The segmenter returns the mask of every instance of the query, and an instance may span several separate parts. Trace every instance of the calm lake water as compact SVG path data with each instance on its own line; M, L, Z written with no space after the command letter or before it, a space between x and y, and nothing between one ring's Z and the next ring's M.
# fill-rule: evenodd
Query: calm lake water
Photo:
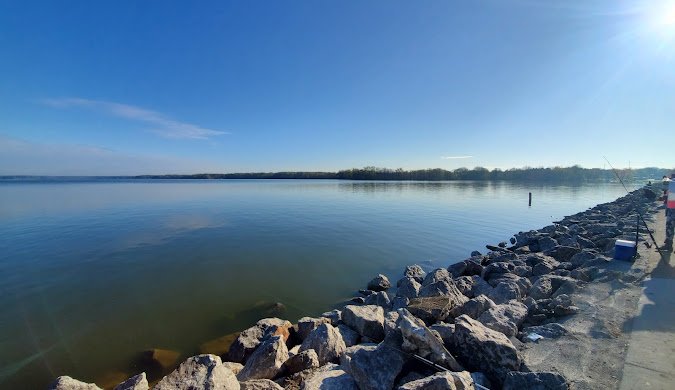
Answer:
M149 181L96 181L19 183L0 181L0 388L43 388L58 375L67 374L82 380L103 382L134 373L129 364L140 351L154 347L175 350L186 356L196 353L201 343L252 325L274 301L287 306L283 317L293 321L304 315L318 315L351 296L378 273L386 273L395 284L406 264L418 263L428 269L444 267L467 257L472 250L485 251L484 244L505 241L519 231L539 228L561 218L625 194L618 184L553 185L476 182L366 182L307 180ZM528 191L533 193L533 207L527 205Z

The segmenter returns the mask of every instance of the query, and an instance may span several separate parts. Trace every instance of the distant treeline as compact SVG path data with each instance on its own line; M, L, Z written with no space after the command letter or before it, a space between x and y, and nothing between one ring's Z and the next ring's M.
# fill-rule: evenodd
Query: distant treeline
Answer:
M497 169L490 170L482 167L469 168L459 168L451 171L438 168L434 169L410 170L369 167L344 170L337 172L290 172L256 173L202 174L186 175L145 175L133 177L141 179L331 179L354 180L414 180L425 181L480 180L537 181L578 181L608 181L617 179L615 173L611 170L595 168L588 169L577 166L570 167L536 168L525 167L505 170ZM660 168L642 168L638 169L624 169L616 171L623 180L640 180L659 179L665 175L669 175L672 170Z

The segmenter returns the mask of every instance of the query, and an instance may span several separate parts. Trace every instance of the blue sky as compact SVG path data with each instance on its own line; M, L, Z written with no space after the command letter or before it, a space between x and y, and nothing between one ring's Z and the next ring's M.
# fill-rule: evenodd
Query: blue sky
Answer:
M108 1L16 1L0 3L0 174L75 174L84 175L307 170L335 170L372 165L393 168L567 166L603 167L605 156L617 167L675 167L675 1L520 0L468 1Z

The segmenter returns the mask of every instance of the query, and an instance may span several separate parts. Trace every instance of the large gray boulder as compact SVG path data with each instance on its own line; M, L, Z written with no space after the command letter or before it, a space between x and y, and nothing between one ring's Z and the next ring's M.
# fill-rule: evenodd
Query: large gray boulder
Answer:
M134 376L119 384L115 386L113 390L149 390L149 385L146 376L145 372Z
M374 305L367 305L361 306L349 305L344 307L342 314L342 319L343 323L356 331L362 336L364 336L376 341L381 341L384 337L384 311L382 307Z
M88 383L82 382L73 378L69 376L60 376L49 386L48 390L102 390L101 388L92 383Z
M366 297L365 302L366 305L375 305L380 306L387 310L392 306L391 301L387 293L383 291L379 291Z
M311 332L301 345L299 351L300 352L312 349L316 352L319 361L319 365L324 365L327 363L338 361L339 356L347 349L340 333L336 328L329 324L322 324Z
M374 351L378 346L378 344L370 343L361 343L363 344L358 344L347 348L345 352L341 355L339 360L341 368L351 375L351 370L350 365L351 359L355 353L362 349L365 349L370 351Z
M452 339L452 350L457 353L458 357L470 370L483 372L494 382L502 384L507 373L519 369L523 361L516 348L504 334L488 328L478 321L465 315L455 318L455 328Z
M263 339L272 335L282 335L287 341L292 324L288 321L276 318L266 318L260 320L253 326L241 332L229 348L226 358L229 361L241 363L245 363L248 358L263 340Z
M350 347L354 345L358 344L361 337L358 333L351 328L343 324L340 324L336 327L342 337L346 347Z
M496 305L491 299L484 295L480 295L476 297L469 300L462 305L454 308L450 311L450 314L453 318L465 314L474 319L478 319L479 316L489 309L496 306Z
M326 323L332 324L332 319L325 317L313 318L315 317L303 317L298 320L297 329L297 335L301 342L315 329L320 325Z
M281 336L274 336L264 340L249 358L246 363L243 369L237 374L237 378L241 381L246 381L256 379L273 379L280 372L282 365L289 357L287 346Z
M452 282L452 276L447 269L439 268L434 270L427 274L422 283L423 287L436 283L440 281L445 281Z
M474 390L473 381L470 373L466 371L454 372L444 371L424 378L409 382L399 387L398 390Z
M255 380L251 380L240 383L241 387L241 390L284 390L281 386L271 380L267 379L257 379Z
M572 286L576 286L577 282L574 278L550 274L539 277L529 290L529 296L536 300L549 298L564 284L568 284L571 286L567 289L572 289Z
M237 379L233 373L222 365L220 358L215 355L204 354L191 357L182 363L178 368L168 375L163 378L152 390L209 390L213 389L226 390L240 390L240 385Z
M302 383L301 390L359 390L352 376L347 373L335 364L329 364L319 368L304 379Z
M449 315L451 310L458 306L456 300L446 296L439 296L435 297L423 297L412 299L407 306L408 311L417 317L423 320L426 324L430 325L440 321L444 321Z
M389 280L386 276L382 274L379 274L369 282L367 286L368 289L374 291L385 291L391 287L391 284Z
M399 315L398 324L403 340L401 349L406 352L416 354L433 362L454 371L462 371L463 367L458 363L452 355L445 347L442 339L425 326L424 322L414 316L404 309L399 309Z
M522 324L528 313L527 306L517 301L508 302L510 303L494 306L482 313L478 320L490 329L504 333L508 337L513 337L518 333L518 329Z
M318 356L313 349L309 349L301 352L291 357L282 364L281 371L281 375L288 376L304 370L313 368L317 368L320 366Z
M550 372L509 372L506 376L503 387L503 390L568 390L569 386L565 378L561 374Z
M416 279L415 280L420 283L425 279L426 273L422 268L422 267L416 264L414 265L406 266L404 273L404 277Z
M421 285L418 281L413 278L406 277L401 279L397 283L396 296L410 298L408 299L416 298L419 294L420 289Z
M382 342L378 347L373 350L361 349L355 352L352 356L349 363L351 373L360 390L388 390L392 388L398 375L401 371L406 359L399 351L388 346L386 342Z

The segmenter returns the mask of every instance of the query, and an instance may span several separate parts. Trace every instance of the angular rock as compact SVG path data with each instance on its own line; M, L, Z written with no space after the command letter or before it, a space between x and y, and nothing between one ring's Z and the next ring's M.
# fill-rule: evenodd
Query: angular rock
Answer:
M302 352L313 348L318 357L320 365L324 365L327 363L337 361L339 357L346 349L345 344L339 331L330 324L322 324L310 333L306 339L302 343L299 351Z
M452 355L445 347L442 340L428 328L425 325L422 321L414 316L404 309L400 309L399 312L398 328L400 329L403 340L401 348L406 352L416 354L446 368L456 371L462 371L463 367L458 363Z
M411 313L425 322L425 323L430 325L440 321L444 321L448 316L453 308L457 307L454 301L450 297L444 296L440 296L438 297L424 297L412 299L409 303L407 309Z
M235 390L240 389L240 385L237 379L233 373L223 366L219 357L214 355L199 355L188 358L180 366L170 374L166 376L158 383L153 388L153 390L208 390L212 389Z
M48 390L103 390L92 383L87 383L76 380L69 376L60 376L49 386Z
M339 324L336 328L339 332L344 342L346 347L350 347L354 345L358 344L361 336L355 331L349 327L343 324Z
M480 295L474 298L473 298L466 302L462 305L454 308L449 312L452 317L457 317L461 315L465 314L474 319L477 319L482 313L491 308L497 306L491 299L484 295Z
M349 362L350 372L360 390L387 390L392 388L398 375L401 371L406 359L400 352L395 349L391 348L384 342L373 350L361 349L353 354Z
M444 280L440 280L440 281L424 286L420 290L418 297L426 297L447 296L451 296L458 300L464 300L464 296L457 288L452 280L448 281Z
M512 272L515 266L510 262L501 261L503 262L493 262L486 266L482 272L481 277L487 281L499 275Z
M471 377L474 383L475 388L478 389L478 386L475 386L475 385L479 385L484 387L485 388L490 389L494 388L491 382L484 373L480 372L471 372Z
M338 366L334 364L328 364L311 373L308 377L304 379L300 390L359 390L352 376L347 373Z
M347 348L345 352L340 356L340 366L343 370L351 375L351 370L350 365L351 359L356 352L362 349L365 349L369 351L373 351L378 348L378 344L370 343L364 343L362 344L358 344Z
M466 294L470 298L472 298L480 295L484 295L488 296L492 295L494 288L485 280L479 276L473 276L472 278L473 282L470 294Z
M436 283L440 281L452 281L452 278L450 274L447 270L443 268L439 268L427 274L422 283L423 287Z
M348 305L342 310L343 323L356 331L361 335L378 341L384 339L384 312L382 307L373 305L360 306Z
M230 370L236 376L244 367L245 366L240 363L232 362L222 362L223 366Z
M317 368L320 366L318 356L313 349L309 349L299 353L291 357L282 364L281 371L281 375L291 375L304 370L313 368Z
M548 324L537 326L531 326L523 329L522 332L523 338L529 334L534 333L539 335L547 339L556 339L565 335L569 333L566 328L561 325L557 323L548 323Z
M254 380L245 381L240 383L241 390L284 390L281 386L271 380L267 379L258 379Z
M444 345L449 345L452 339L452 335L454 332L454 328L455 328L454 324L443 323L439 323L433 325L428 328L437 335L443 341Z
M274 336L264 340L253 353L249 358L241 371L237 374L237 378L241 381L246 381L256 379L272 379L279 374L282 364L289 358L288 349L282 336Z
M326 312L324 312L321 316L330 320L331 325L336 326L341 322L341 311L336 309L334 309L334 310Z
M463 276L454 280L456 286L460 292L464 295L468 297L473 297L472 293L471 292L473 285L473 278L469 276Z
M516 282L507 281L505 282L500 282L489 295L495 303L499 304L507 302L511 300L519 300L522 298L520 288Z
M421 284L414 279L415 278L410 278L406 277L401 279L397 282L397 286L396 296L405 297L410 299L415 298L419 295L419 292L421 288Z
M503 387L503 390L527 390L531 389L542 390L568 390L569 386L565 378L561 374L550 372L509 372L506 376Z
M547 252L553 250L558 244L558 242L554 239L550 237L543 237L539 239L538 240L539 249L543 252Z
M405 308L409 305L410 299L406 297L397 296L392 300L391 309L393 310L397 310L401 308Z
M488 328L478 321L472 319L468 316L463 315L455 319L455 329L452 340L453 351L457 353L459 359L471 370L484 372L493 381L499 384L503 383L507 373L520 368L522 360L516 348L505 335Z
M112 390L149 390L149 385L144 371L143 373L136 375L117 385Z
M421 283L424 279L426 275L426 272L419 265L415 264L415 265L406 266L404 273L404 277L409 278L415 279L417 282Z
M385 291L391 287L391 283L390 282L386 276L382 274L379 274L369 282L367 286L368 289L374 291L378 292L379 291Z
M391 301L389 297L386 292L382 291L369 295L365 300L365 305L375 305L380 306L388 310L391 306Z
M518 329L522 324L528 313L527 307L522 303L515 301L511 301L511 302L493 307L484 312L477 320L490 329L503 333L508 337L513 337L518 333Z
M232 362L245 363L248 358L258 346L264 338L271 336L278 335L283 336L286 341L289 337L292 324L288 321L276 318L267 318L259 320L254 326L241 332L235 341L231 345L227 354L227 360Z
M474 390L473 381L470 373L466 371L454 372L444 371L424 378L409 382L399 387L398 390Z
M569 260L570 264L571 262L575 268L583 266L585 263L598 257L597 251L584 249L580 252L572 256Z
M317 318L311 317L304 317L298 320L297 329L297 335L301 342L315 329L320 325L326 323L332 323L331 319L324 317Z
M563 283L568 282L576 285L576 280L572 278L550 274L541 276L532 286L529 290L529 294L527 294L536 300L549 298Z
M549 254L560 262L568 262L576 254L580 252L580 249L576 247L566 246L558 246Z

